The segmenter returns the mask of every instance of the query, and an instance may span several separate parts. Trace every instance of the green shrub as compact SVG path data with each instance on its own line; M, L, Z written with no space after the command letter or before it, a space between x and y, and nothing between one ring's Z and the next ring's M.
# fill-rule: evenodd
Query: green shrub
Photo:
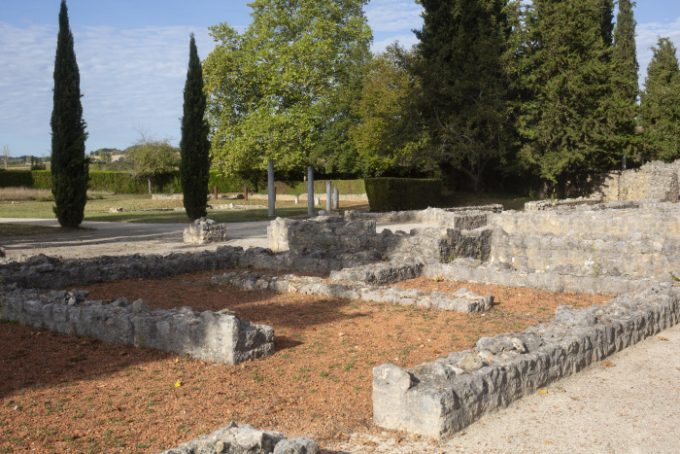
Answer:
M33 180L32 176L31 171L17 170L0 170L0 187L4 188L7 187L33 187Z
M442 189L441 180L437 179L384 178L371 178L365 180L365 185L371 211L383 212L388 211L398 211L422 209L433 206L438 206L441 202L441 191Z
M35 189L44 189L51 190L52 188L51 176L51 172L47 170L35 170L31 172L32 174L32 187Z

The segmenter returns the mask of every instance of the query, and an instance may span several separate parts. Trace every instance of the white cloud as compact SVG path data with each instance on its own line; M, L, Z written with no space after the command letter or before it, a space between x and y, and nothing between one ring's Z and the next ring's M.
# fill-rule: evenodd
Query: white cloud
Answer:
M200 55L205 58L213 46L206 30L187 27L153 27L134 29L117 29L109 27L88 27L74 30L75 47L80 71L84 113L90 137L87 144L88 150L106 146L125 147L138 139L140 132L159 138L167 138L175 142L179 140L182 92L187 67L189 34L195 31ZM49 152L50 136L49 123L52 99L52 75L57 32L55 27L37 26L22 28L0 23L0 61L4 65L0 76L0 144L9 144L13 154L44 154Z
M420 15L422 11L422 7L413 0L372 0L366 9L366 15L373 30L376 33L404 32L412 29L419 28L422 21Z
M640 83L642 87L645 80L648 66L653 56L652 47L656 46L659 37L667 37L671 39L679 50L680 48L680 17L666 22L655 22L639 24L637 28L637 42L638 58L640 66Z

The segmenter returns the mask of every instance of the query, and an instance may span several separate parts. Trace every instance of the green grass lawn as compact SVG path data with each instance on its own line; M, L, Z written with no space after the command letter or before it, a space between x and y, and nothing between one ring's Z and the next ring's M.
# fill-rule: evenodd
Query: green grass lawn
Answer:
M87 202L85 210L85 220L94 221L153 223L180 223L189 222L183 211L175 211L176 208L182 208L182 200L152 200L148 195L104 195L98 194ZM55 219L52 209L54 202L47 200L24 200L22 201L0 201L0 218L28 218ZM219 200L218 204L227 204L231 202L238 205L255 205L255 209L241 210L208 210L209 217L219 222L239 222L263 220L268 220L267 210L261 208L267 201ZM277 203L277 216L294 217L306 215L306 205L295 205L291 203ZM123 212L110 212L111 208L122 208Z
M183 223L189 221L183 211L174 211L182 206L182 200L153 200L147 195L117 195L93 193L85 208L85 220L99 221L149 223ZM0 200L0 218L28 218L55 219L52 209L54 202L43 198L36 200ZM267 202L262 200L245 201L241 200L218 200L218 204L256 205L253 209L243 210L209 210L208 216L219 222L239 222L268 220L267 210L261 207ZM507 209L523 209L523 204L531 199L502 194L483 194L457 193L447 199L448 206L467 206L500 203ZM277 202L277 216L286 217L304 217L307 211L306 204L295 205L291 202ZM122 208L123 212L110 212L111 208Z

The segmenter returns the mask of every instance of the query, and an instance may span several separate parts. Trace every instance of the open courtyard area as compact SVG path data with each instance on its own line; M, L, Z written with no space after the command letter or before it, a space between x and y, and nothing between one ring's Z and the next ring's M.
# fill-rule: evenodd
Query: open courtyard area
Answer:
M14 219L5 226L25 226L31 233L14 232L5 243L3 322L0 337L4 375L0 390L3 438L0 447L6 452L157 452L176 446L224 427L233 446L250 430L262 434L253 452L268 452L263 443L284 433L290 443L311 439L327 452L506 452L503 446L513 446L512 452L566 452L587 446L594 452L618 451L622 443L644 446L653 435L655 452L673 452L678 428L665 422L675 419L680 367L672 353L678 344L677 324L680 295L674 279L676 205L667 203L566 201L560 204L528 203L524 211L503 211L500 205L378 214L351 210L341 216L223 224L230 238L200 245L182 242L182 224L91 223L76 231L63 231L44 221ZM220 340L224 322L235 328L234 341ZM425 398L453 395L432 408ZM584 438L571 438L568 426L584 432ZM637 430L622 434L622 421ZM648 377L648 370L664 369L658 376Z

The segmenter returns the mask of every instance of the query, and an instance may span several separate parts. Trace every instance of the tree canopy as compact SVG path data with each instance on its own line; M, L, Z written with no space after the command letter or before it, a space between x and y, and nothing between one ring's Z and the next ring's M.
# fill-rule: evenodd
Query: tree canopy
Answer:
M351 121L351 104L358 94L362 74L370 55L371 32L363 12L366 0L256 0L250 4L253 20L242 34L226 23L211 27L211 33L218 45L204 62L205 85L208 96L208 113L212 128L212 152L214 165L227 173L244 175L254 171L264 171L269 159L274 159L278 170L289 171L301 170L306 164L328 169L349 158L338 155L348 153L347 127Z
M375 56L369 64L364 78L360 97L354 105L353 112L359 121L351 127L350 136L359 156L362 173L368 176L380 176L387 173L396 174L407 174L417 171L432 170L432 158L429 154L429 139L418 104L421 94L420 79L414 74L413 67L416 63L417 55L414 51L407 51L393 44L385 52Z
M422 30L415 32L420 40L418 47L421 59L417 71L422 80L423 91L422 108L431 136L434 152L440 163L459 169L472 180L475 189L479 189L486 169L493 161L500 162L506 156L509 119L509 106L507 74L503 65L503 57L506 51L508 26L505 10L508 0L422 0L424 22Z
M644 151L646 159L658 159L669 161L680 158L680 72L676 48L668 38L660 38L657 45L653 50L653 58L648 68L648 72L645 84L645 89L641 95L641 109L642 125L644 132Z

